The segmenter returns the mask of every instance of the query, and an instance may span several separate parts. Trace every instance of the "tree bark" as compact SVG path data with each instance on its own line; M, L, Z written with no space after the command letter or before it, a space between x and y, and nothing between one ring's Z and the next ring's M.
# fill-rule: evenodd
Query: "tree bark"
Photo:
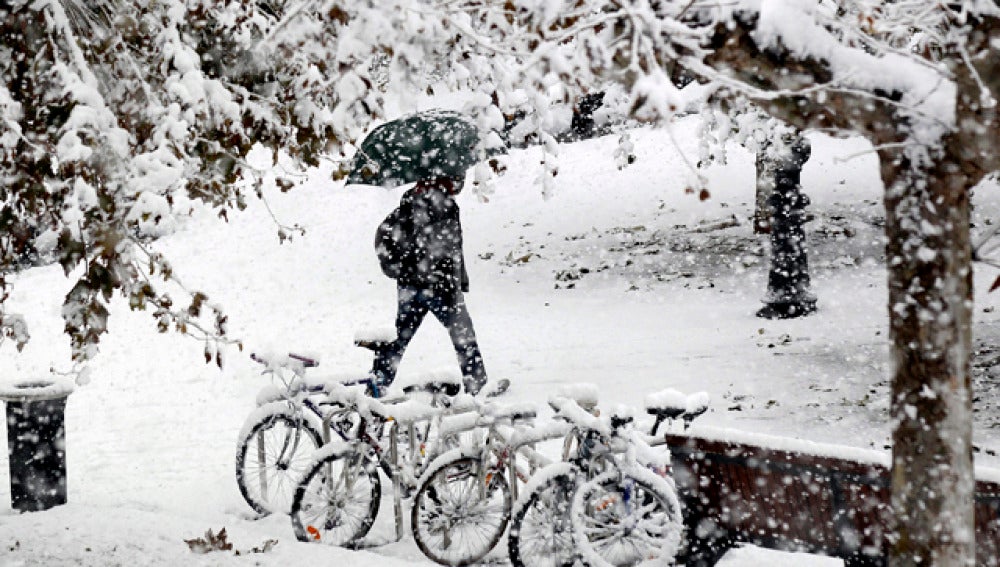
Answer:
M756 166L756 180L755 205L753 229L755 234L769 234L771 230L771 208L768 201L774 190L774 160L767 157L765 149L757 151L755 162Z
M972 282L969 188L954 163L944 159L928 168L916 167L897 151L881 151L882 175L887 191L885 196L892 379L891 417L893 425L892 504L896 523L889 563L894 566L973 566L975 556L974 534L970 358L971 354Z

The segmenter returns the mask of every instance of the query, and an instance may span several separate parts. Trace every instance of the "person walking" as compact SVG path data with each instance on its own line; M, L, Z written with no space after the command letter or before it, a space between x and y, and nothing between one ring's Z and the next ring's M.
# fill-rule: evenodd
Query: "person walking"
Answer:
M479 393L487 383L487 375L471 318L464 297L470 286L464 258L462 230L458 206L453 197L461 191L464 180L451 177L435 177L420 180L402 196L399 207L384 220L377 231L375 245L384 274L397 280L396 339L377 352L373 364L373 395L380 396L393 381L404 351L428 312L434 315L449 332L461 369L465 391L473 395Z

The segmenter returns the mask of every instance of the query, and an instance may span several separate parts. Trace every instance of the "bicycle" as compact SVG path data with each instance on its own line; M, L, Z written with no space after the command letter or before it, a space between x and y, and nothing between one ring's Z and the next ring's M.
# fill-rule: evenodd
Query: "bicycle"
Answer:
M290 509L293 530L300 541L317 542L339 546L355 546L367 535L379 512L382 491L379 470L392 480L397 540L401 539L403 526L402 501L416 489L419 477L435 456L457 445L455 434L438 435L442 418L472 410L471 396L455 395L449 407L438 407L411 399L387 401L371 398L343 387L332 387L327 395L330 402L345 408L359 419L350 437L328 443L314 454L295 490ZM458 392L449 384L435 383L425 387L437 395Z
M517 453L533 454L525 446L540 440L545 435L529 437L517 435L528 432L518 427L534 420L537 412L533 406L513 406L501 407L491 404L480 405L473 421L460 424L457 429L486 429L485 437L475 446L463 447L441 455L429 465L413 498L411 509L411 529L418 548L429 558L443 565L458 566L476 562L494 548L505 531L510 517L512 494L516 500L518 480L526 481L531 471L520 471L513 456Z
M631 420L621 414L612 417L612 430L607 449L618 457L606 471L576 487L568 514L573 526L573 540L580 562L590 567L631 566L652 559L672 559L679 550L683 528L683 521L674 483L666 476L669 469L669 453L665 461L644 453L651 448L637 433L627 427Z
M305 377L305 370L319 366L318 359L293 352L284 357L254 353L251 358L265 366L264 373L279 381L264 387L257 396L257 409L248 416L238 436L236 458L236 478L240 493L253 510L262 515L274 512L288 513L295 486L314 452L333 438L349 439L357 421L346 408L326 402L332 384L364 387L368 393L373 393L371 373L345 375L315 379ZM431 391L431 406L446 406L461 387L457 379L444 380L436 377L427 384L417 384L403 389L404 397L418 391ZM354 344L377 353L391 342L383 338L357 337Z
M291 491L288 487L293 483L311 454L323 444L322 420L327 410L319 407L315 399L323 394L323 384L307 383L304 378L305 369L319 365L314 359L294 354L281 358L254 354L250 358L265 365L264 373L281 380L282 388L272 385L261 390L257 398L257 408L248 416L238 436L236 458L236 480L242 496L254 511L262 515L289 510Z
M630 565L655 557L672 557L680 540L681 515L670 473L669 455L657 454L651 446L659 443L656 434L661 424L681 418L687 426L707 409L707 394L684 396L672 389L646 397L647 412L656 418L648 437L634 430L631 411L623 408L613 412L607 421L599 419L596 410L564 396L550 400L558 418L572 424L564 443L563 460L540 471L532 481L532 485L515 509L508 541L509 558L515 567L530 565L571 565L579 561L589 566Z
M415 498L411 511L411 525L417 546L430 558L445 565L464 565L481 559L497 544L505 531L511 515L510 499L506 499L493 513L490 521L483 521L484 511L461 501L460 506L442 500L440 494L465 496L471 493L478 494L493 484L500 486L504 494L510 493L518 501L518 481L531 487L538 469L551 465L553 461L534 449L541 442L567 437L571 431L566 420L549 422L540 427L534 424L531 428L514 428L517 422L535 418L535 407L506 408L500 413L494 406L485 405L469 426L487 428L483 443L442 455L429 469ZM561 389L584 407L593 408L596 404L597 389L590 385L567 385ZM527 468L518 463L518 457L527 458Z

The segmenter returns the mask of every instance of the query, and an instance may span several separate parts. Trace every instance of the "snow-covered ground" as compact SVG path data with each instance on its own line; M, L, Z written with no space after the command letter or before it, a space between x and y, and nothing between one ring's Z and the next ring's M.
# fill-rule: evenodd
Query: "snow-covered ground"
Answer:
M875 157L864 142L812 136L813 154L802 175L816 218L808 227L813 285L820 311L800 320L770 321L754 317L767 283L767 241L751 234L754 168L749 154L732 147L730 164L710 169L709 200L684 192L691 175L665 132L645 129L633 133L638 162L621 172L614 167L612 137L562 146L557 194L545 201L533 181L539 170L537 148L515 152L489 203L479 202L469 190L460 197L471 283L467 297L490 376L511 379L510 401L543 401L557 383L590 382L600 386L602 404L640 404L645 394L668 387L711 394L712 410L699 420L708 425L881 450L887 445L886 276L883 262L881 191ZM366 369L371 359L351 343L357 328L390 324L394 313L395 284L381 275L370 243L376 226L404 191L343 185L319 169L304 186L289 193L268 192L268 204L281 222L302 224L307 232L280 246L274 220L258 201L226 224L199 210L176 233L158 242L188 286L202 290L227 310L231 334L244 340L246 350L227 349L224 370L203 363L203 344L175 334L158 334L150 317L117 299L91 382L70 396L67 411L69 505L19 516L10 510L6 457L0 456L0 565L277 565L345 562L349 565L429 564L409 538L359 552L296 542L285 516L253 520L236 487L233 468L236 435L266 380L247 355L259 349L312 351L323 356L318 373ZM33 339L20 355L7 343L0 350L0 377L39 377L68 366L69 352L59 308L69 283L58 266L31 269L17 278L10 308L28 315ZM1000 317L992 308L997 296L985 293L996 274L982 268L977 274L977 405L975 437L981 463L997 465L999 398L989 379ZM454 354L442 327L430 320L413 341L400 370L400 380L426 369L455 368ZM830 564L828 559L743 549L730 552L726 566ZM223 528L240 554L194 555L183 541ZM682 119L673 131L682 149L694 160L696 117ZM371 537L374 544L391 539L390 514L383 514ZM978 218L998 212L984 192L975 196ZM273 538L279 543L266 553L250 552Z

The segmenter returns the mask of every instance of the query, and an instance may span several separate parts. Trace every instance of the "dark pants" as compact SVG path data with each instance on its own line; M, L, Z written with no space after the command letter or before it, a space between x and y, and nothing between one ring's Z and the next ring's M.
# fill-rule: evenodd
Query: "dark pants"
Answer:
M392 383L405 349L428 312L432 313L448 330L458 358L466 391L475 395L486 382L487 377L470 315L461 291L438 291L430 289L421 289L398 285L398 307L396 321L397 338L390 347L378 353L373 364L373 371L383 389Z

